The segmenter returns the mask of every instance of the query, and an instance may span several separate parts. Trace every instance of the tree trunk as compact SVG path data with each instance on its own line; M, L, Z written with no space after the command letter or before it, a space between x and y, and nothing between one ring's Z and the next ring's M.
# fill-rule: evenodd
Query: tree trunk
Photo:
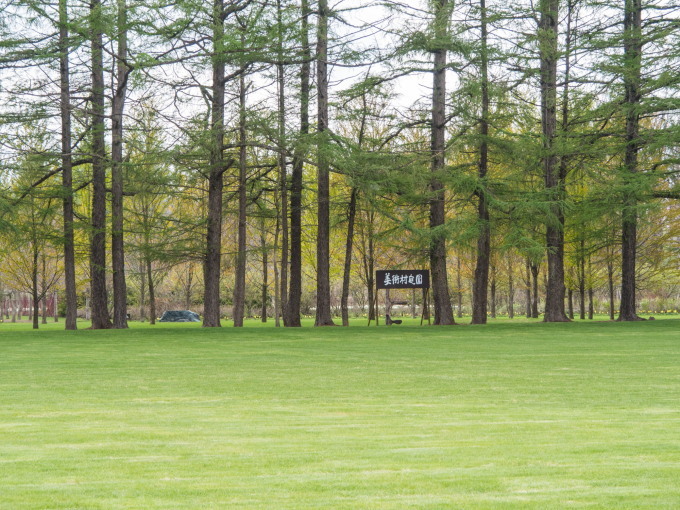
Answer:
M626 126L625 138L626 142L624 162L624 171L629 179L638 174L638 152L640 148L639 129L639 105L641 101L642 29L642 0L625 0L624 31L623 35L624 49L624 75ZM633 193L627 193L624 200L622 216L622 232L621 299L618 321L631 321L644 320L636 313L636 262L637 240L637 199Z
M238 211L238 231L236 265L235 283L233 299L233 315L234 327L242 327L244 318L246 264L247 242L246 236L247 218L247 192L246 125L246 95L245 78L242 74L239 79L239 96L240 100L239 123L239 152Z
M543 145L543 164L546 190L549 194L551 202L551 216L546 224L546 236L548 267L547 275L548 279L544 317L544 322L564 322L569 320L564 311L565 286L564 281L564 220L563 209L564 181L560 179L555 146L556 128L558 37L557 25L558 21L559 0L540 0L540 20L539 35L541 98Z
M491 297L491 317L495 319L497 314L496 313L497 296L496 287L496 274L495 269L492 272L490 289Z
M32 305L31 309L32 321L32 329L39 329L39 301L40 303L38 284L38 274L39 252L37 246L37 241L35 238L32 243L33 254L32 258L31 277L31 289Z
M487 320L487 301L490 255L490 220L486 187L486 180L488 169L488 142L489 124L488 120L489 108L488 80L487 31L486 0L480 0L481 36L481 90L482 94L478 172L479 181L477 193L478 203L478 219L480 232L477 241L477 259L473 289L473 299L472 324L485 324Z
M457 272L456 276L457 280L457 307L458 307L456 316L461 319L463 315L462 309L463 303L463 295L461 267L461 261L460 256L457 256Z
M184 296L185 304L185 309L190 310L192 305L192 288L193 284L194 268L193 263L191 263L187 271L185 291L185 298Z
M573 291L570 287L567 292L568 296L567 300L568 302L568 317L571 319L575 318L574 317L573 296Z
M318 145L317 192L318 201L317 208L317 262L316 311L315 326L330 326L334 325L331 314L330 279L330 216L329 161L326 152L328 120L328 84L327 61L328 33L328 0L318 0L317 48L317 102L318 124L317 128L319 135Z
M77 296L76 287L75 264L74 219L71 132L71 104L69 62L69 50L68 9L66 0L59 0L59 40L60 62L60 103L61 125L61 151L62 173L63 204L64 256L64 276L66 305L65 324L65 330L77 330Z
M357 188L352 188L348 210L348 222L345 252L345 259L343 273L343 281L341 301L342 326L349 326L349 316L348 303L351 265L354 231L354 227L356 215L357 192Z
M514 319L514 295L515 291L514 286L514 276L513 271L512 260L510 256L508 256L508 315L510 319Z
M373 210L368 213L369 218L368 247L368 253L367 270L368 274L367 283L369 290L369 319L377 320L378 311L375 302L374 290L375 288L375 252L374 229L375 214Z
M47 317L48 313L47 306L47 297L45 294L41 300L40 298L41 308L41 324L47 324Z
M614 268L612 262L608 260L607 265L608 283L609 305L609 315L611 321L615 320L615 296L614 291Z
M92 67L91 71L92 89L91 93L92 175L92 207L90 249L91 310L92 314L92 329L106 329L111 327L108 305L106 282L106 177L105 161L106 157L105 136L105 125L103 59L103 25L101 0L90 0L90 26Z
M146 267L148 284L149 296L149 308L150 324L154 326L156 319L156 310L155 291L155 287L153 278L152 267L152 263L150 259L146 259Z
M128 76L129 70L125 62L127 55L127 11L126 0L117 0L118 16L118 29L117 33L118 43L116 62L117 71L116 86L112 101L112 135L111 158L112 167L111 172L112 200L112 245L113 309L113 327L119 329L127 328L127 292L125 270L123 221L124 212L123 207L123 115L126 97Z
M263 277L262 281L261 298L262 302L261 311L261 322L266 323L267 321L268 286L268 251L266 243L266 232L263 218L262 225L262 233L260 238L262 253L262 269Z
M578 278L579 294L579 310L580 314L579 316L581 320L585 320L585 316L586 312L585 307L585 295L586 291L585 284L585 265L584 246L584 242L585 241L581 240L578 267L579 274Z
M303 182L303 173L305 152L302 147L309 132L310 65L311 57L311 52L308 35L309 27L308 28L309 11L308 0L301 0L301 44L302 62L300 74L300 140L295 151L292 170L290 201L291 205L290 216L290 255L289 292L286 313L284 317L284 325L291 327L300 327L300 307L302 288L302 198Z
M528 318L532 317L532 306L531 277L531 265L529 260L527 258L525 266L526 284L525 290L526 308L526 317Z
M531 270L533 281L533 289L532 312L531 314L532 318L538 318L539 316L538 303L539 299L538 294L538 289L539 271L540 267L539 264L531 263Z
M143 264L143 261L140 268L140 306L139 308L140 320L146 319L145 303L146 297L146 268Z
M369 322L376 319L374 304L375 292L374 294L375 280L374 264L375 260L373 232L374 213L370 208L370 204L368 204L368 208L364 211L366 219L359 223L362 227L360 230L360 234L361 257L364 279L366 286L368 301L368 308L367 313Z
M41 276L40 294L41 310L41 324L47 324L47 290L48 292L46 277L47 265L45 252L43 251L41 258L42 267Z
M288 184L286 158L286 143L285 138L286 134L285 113L285 80L283 60L283 35L284 29L282 21L282 13L281 0L277 0L278 49L277 79L278 89L278 150L279 184L281 200L281 255L280 284L280 300L282 316L286 325L287 307L289 252Z
M204 264L204 310L203 327L221 327L220 314L220 283L223 193L223 174L226 169L224 159L224 116L225 94L225 65L223 56L224 46L224 0L214 0L212 17L213 27L213 47L214 53L212 60L211 135L210 164L208 180L208 206L207 219L206 250Z
M434 31L438 44L434 52L431 133L431 151L432 155L430 189L431 193L430 206L430 227L431 237L429 253L432 276L431 283L434 303L435 325L450 325L455 324L449 295L446 260L447 252L446 248L447 238L445 231L446 216L445 211L445 190L441 180L441 175L444 171L445 165L446 103L446 67L447 53L445 41L448 35L449 13L448 0L435 0L434 6L435 10Z
M274 285L274 315L275 327L281 327L280 319L281 317L280 282L280 277L277 257L279 242L280 228L278 211L279 207L279 202L278 193L275 193L275 199L274 199L277 211L276 221L274 234L273 257Z

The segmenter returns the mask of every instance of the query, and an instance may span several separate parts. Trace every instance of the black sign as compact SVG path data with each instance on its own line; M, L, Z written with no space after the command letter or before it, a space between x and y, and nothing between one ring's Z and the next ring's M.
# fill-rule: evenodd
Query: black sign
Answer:
M378 270L376 273L376 288L381 289L389 289L393 288L397 289L412 288L430 288L429 270Z

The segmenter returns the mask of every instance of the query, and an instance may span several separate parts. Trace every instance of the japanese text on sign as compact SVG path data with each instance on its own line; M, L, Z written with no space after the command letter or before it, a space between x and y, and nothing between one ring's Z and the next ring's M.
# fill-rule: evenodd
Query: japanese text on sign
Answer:
M380 270L376 272L376 286L378 289L401 288L429 288L429 270Z

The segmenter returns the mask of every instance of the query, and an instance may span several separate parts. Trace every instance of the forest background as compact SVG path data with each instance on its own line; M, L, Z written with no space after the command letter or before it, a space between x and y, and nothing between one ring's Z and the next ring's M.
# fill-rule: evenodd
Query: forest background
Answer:
M30 309L34 326L60 310L67 329L76 329L76 317L88 315L94 328L127 327L128 316L152 321L164 309L185 308L202 312L204 326L217 327L226 316L240 327L245 316L273 317L277 325L299 326L302 315L313 315L318 326L375 314L375 269L431 269L434 324L452 324L465 315L482 324L489 316L523 314L553 322L605 313L612 319L638 320L644 312L665 313L680 308L679 156L680 6L671 0L549 0L506 2L491 0L408 2L226 0L158 2L123 0L0 1L0 300L3 315L14 320ZM415 313L424 296L408 291L392 291L393 313Z

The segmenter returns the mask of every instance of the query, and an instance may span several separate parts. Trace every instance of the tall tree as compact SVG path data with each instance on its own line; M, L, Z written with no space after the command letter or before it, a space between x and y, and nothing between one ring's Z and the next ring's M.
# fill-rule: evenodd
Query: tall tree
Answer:
M477 258L473 288L473 301L472 324L485 324L487 320L487 303L490 256L490 220L488 200L486 189L486 179L488 171L489 100L488 65L488 36L486 0L480 0L481 45L480 50L481 100L481 116L479 122L480 139L479 144L478 176L480 181L477 192L478 202L478 218L480 231L477 241Z
M287 316L288 286L289 247L288 182L286 156L286 124L285 95L284 42L284 32L282 7L281 0L277 0L276 4L277 10L277 63L276 67L277 75L278 123L277 144L278 150L279 189L281 201L281 259L280 282L280 304L285 326L285 317ZM277 315L276 320L280 320Z
M90 0L90 15L89 24L91 47L91 136L92 166L92 208L90 242L90 261L92 329L106 329L112 327L108 307L108 297L106 283L106 159L105 132L105 96L103 54L103 33L105 20L101 0Z
M447 39L449 28L451 6L448 0L434 0L434 34L433 53L434 57L433 72L433 85L431 131L431 151L432 155L430 189L431 193L430 206L430 224L431 238L429 252L432 275L431 287L432 286L435 318L434 325L450 325L455 323L449 295L446 258L447 248L445 197L445 188L442 182L442 174L445 168L445 142L447 118L446 113L446 85Z
M211 13L212 35L212 52L211 56L212 72L212 81L210 97L211 118L210 122L211 134L208 182L208 199L206 245L204 264L204 310L203 327L220 327L220 286L222 242L222 222L224 174L233 162L226 160L224 152L225 127L224 123L225 93L226 46L225 21L228 15L242 10L250 3L246 0L233 2L226 7L224 0L214 0Z
M302 205L303 175L305 152L304 148L310 125L309 118L310 85L311 63L311 49L309 39L309 7L308 0L301 0L301 49L300 90L300 124L299 131L300 139L295 149L292 168L290 202L290 261L289 284L287 306L284 312L284 326L297 327L301 326L300 319L300 309L302 289Z
M328 109L328 25L329 13L327 0L319 0L318 9L316 62L317 66L317 122L318 140L317 149L318 153L317 182L317 279L316 313L315 326L334 326L331 314L330 277L330 196L329 181L330 167L327 149Z
M625 0L623 32L624 66L623 79L625 92L624 109L626 126L625 139L624 171L632 181L638 172L638 152L640 148L639 127L641 92L642 36L642 0ZM627 193L624 199L622 218L621 302L618 321L632 321L641 320L636 311L636 262L637 240L637 200L634 193Z
M238 218L235 284L233 298L233 321L235 327L242 327L243 323L245 307L246 264L247 246L246 232L247 222L247 153L246 140L247 136L246 127L246 88L245 77L242 73L239 79L239 165L238 188Z
M131 70L127 63L127 13L128 7L125 0L117 0L117 48L115 61L116 71L116 84L112 99L112 114L111 175L112 197L112 227L111 238L113 289L113 327L119 329L127 328L127 288L125 270L125 257L123 227L123 198L124 194L123 175L123 136L124 132L123 117L127 91L128 76Z
M70 50L69 37L69 18L67 0L59 0L59 43L60 65L60 105L61 127L61 153L62 175L63 211L64 274L66 311L65 326L67 330L77 330L77 303L75 253L73 191L72 125L71 120L71 101L69 59Z
M564 214L563 210L564 192L564 180L559 174L559 168L555 144L557 120L557 81L559 0L541 0L539 4L540 16L538 35L540 57L540 76L543 147L542 159L546 191L551 213L546 224L546 236L548 267L548 279L544 317L544 322L563 322L569 320L564 311L565 288L564 279Z
M347 234L345 248L345 254L343 274L343 281L341 299L341 304L342 326L349 326L349 311L348 302L351 271L351 264L353 248L357 203L357 198L358 190L353 186L351 190L350 201L348 205L347 226Z

